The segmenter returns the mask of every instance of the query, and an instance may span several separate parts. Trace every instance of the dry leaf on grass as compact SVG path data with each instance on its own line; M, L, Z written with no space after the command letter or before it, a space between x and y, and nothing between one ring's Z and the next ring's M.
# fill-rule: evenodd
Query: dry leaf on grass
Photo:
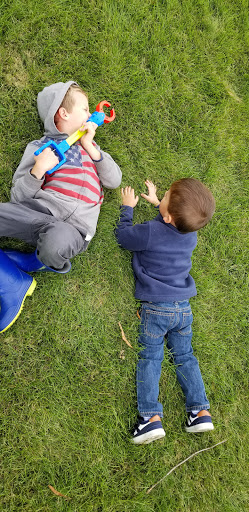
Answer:
M63 497L68 500L72 499L71 498L67 496L64 495L58 491L50 485L48 485L49 489L57 496Z
M133 348L132 346L127 339L124 333L122 326L120 322L118 322L121 332L123 341L131 348Z

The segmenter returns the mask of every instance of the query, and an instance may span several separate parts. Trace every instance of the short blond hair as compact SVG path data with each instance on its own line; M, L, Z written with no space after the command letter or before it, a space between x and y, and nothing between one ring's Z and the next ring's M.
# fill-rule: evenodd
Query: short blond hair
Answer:
M80 92L81 93L87 98L88 98L88 96L86 92L82 90L82 89L79 85L75 84L72 84L69 88L63 99L63 100L60 106L61 107L65 108L69 113L71 112L73 107L75 103L75 97L74 93L76 92Z
M59 108L65 108L65 110L69 113L71 113L74 105L75 103L75 92L79 92L82 93L88 100L88 96L86 92L77 84L72 84L69 88L63 99L63 100ZM55 112L54 120L56 126L59 120L58 109L56 113Z

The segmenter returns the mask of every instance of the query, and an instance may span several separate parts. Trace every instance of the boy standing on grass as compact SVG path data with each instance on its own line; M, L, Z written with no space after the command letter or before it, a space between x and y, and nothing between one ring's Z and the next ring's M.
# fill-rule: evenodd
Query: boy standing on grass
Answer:
M38 94L37 103L39 113L45 128L44 137L28 144L20 164L14 175L10 202L0 204L0 236L18 238L36 247L35 252L28 254L16 251L0 251L0 296L1 300L0 333L10 327L19 315L26 295L31 295L35 286L35 280L24 273L43 270L65 274L71 269L70 258L86 250L89 242L95 234L97 222L104 195L102 186L113 189L121 184L121 171L110 155L101 150L93 140L97 126L94 122L87 122L90 116L87 94L75 82L69 81L65 83L61 82L46 87ZM66 153L66 162L58 169L50 175L45 173L50 170L60 161L51 148L47 148L35 157L34 152L45 143L52 139L59 143L79 129L87 131Z
M206 394L198 362L194 355L191 343L192 333L191 325L193 319L189 299L197 294L194 280L189 273L191 266L191 255L197 243L197 231L208 223L215 210L215 200L209 189L198 180L193 178L183 178L173 183L160 202L156 194L156 188L153 183L147 180L148 195L140 195L159 209L159 213L154 220L133 226L133 209L139 200L131 186L121 190L122 199L121 216L116 232L118 242L123 248L133 251L133 268L136 285L135 297L142 301L139 344L141 349L137 366L137 396L139 416L137 425L133 433L133 443L138 444L146 444L166 436L161 421L163 414L162 404L158 401L161 366L164 355L164 339L167 338L167 347L174 361L178 380L185 396L188 417L185 428L187 432L204 432L214 429L209 410L210 406Z

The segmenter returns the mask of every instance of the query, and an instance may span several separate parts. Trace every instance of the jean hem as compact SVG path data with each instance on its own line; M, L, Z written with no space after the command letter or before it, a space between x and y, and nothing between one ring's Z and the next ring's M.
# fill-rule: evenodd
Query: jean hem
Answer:
M186 407L186 409L187 413L188 413L194 410L195 411L201 412L199 411L204 410L208 410L210 409L210 405L209 404L206 404L202 405L196 405L188 407Z
M139 411L139 415L142 417L150 417L150 418L156 415L160 416L160 418L163 418L163 414L160 410L160 412L156 411L142 411L144 412Z

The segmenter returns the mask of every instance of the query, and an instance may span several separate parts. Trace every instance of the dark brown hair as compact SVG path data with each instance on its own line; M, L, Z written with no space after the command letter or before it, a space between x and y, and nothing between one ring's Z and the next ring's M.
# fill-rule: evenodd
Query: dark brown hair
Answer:
M195 178L183 178L173 183L170 188L169 193L169 198L168 211L172 218L176 226L179 231L185 233L198 230L203 227L209 222L213 215L215 210L215 200L210 190L205 185Z

